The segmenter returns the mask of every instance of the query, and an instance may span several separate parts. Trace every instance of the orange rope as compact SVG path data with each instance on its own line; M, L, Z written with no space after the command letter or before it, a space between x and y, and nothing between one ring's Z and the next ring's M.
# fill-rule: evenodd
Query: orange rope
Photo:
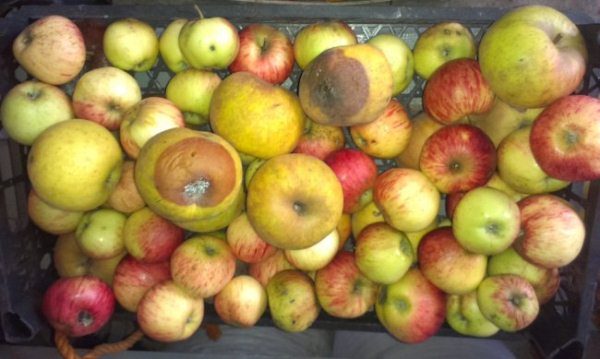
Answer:
M65 359L80 359L80 356L76 353L74 348L70 345L69 339L65 333L61 331L55 331L55 337L54 335L55 342L57 349L61 356Z
M77 354L75 350L71 345L67 336L64 332L57 331L55 334L55 343L60 354L65 359L95 359L107 354L111 354L127 350L143 337L143 334L139 329L123 340L115 343L105 344L101 344L95 347L88 353L82 357Z

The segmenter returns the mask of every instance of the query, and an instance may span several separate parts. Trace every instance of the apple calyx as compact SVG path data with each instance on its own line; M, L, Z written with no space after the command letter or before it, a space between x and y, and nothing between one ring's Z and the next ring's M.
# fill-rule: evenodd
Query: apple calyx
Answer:
M83 310L78 313L78 321L83 327L87 327L91 326L94 322L94 319L90 312L86 310Z
M300 216L304 215L306 212L306 206L304 203L297 201L296 200L293 204L293 210Z
M34 101L41 97L42 93L43 92L38 89L34 89L36 90L31 90L27 91L26 96L27 94L28 99Z

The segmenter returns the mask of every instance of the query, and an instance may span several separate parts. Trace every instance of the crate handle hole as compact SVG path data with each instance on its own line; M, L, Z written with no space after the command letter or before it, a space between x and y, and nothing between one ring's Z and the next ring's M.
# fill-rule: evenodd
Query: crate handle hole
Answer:
M29 340L33 337L33 332L30 326L16 313L7 312L2 315L2 325L3 333L7 342L17 341L22 340Z

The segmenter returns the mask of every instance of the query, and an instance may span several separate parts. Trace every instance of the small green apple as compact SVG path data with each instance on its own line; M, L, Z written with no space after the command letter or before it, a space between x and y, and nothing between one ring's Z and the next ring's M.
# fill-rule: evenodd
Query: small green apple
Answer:
M185 122L190 125L198 126L207 123L208 119L211 99L214 91L221 81L221 78L215 73L211 71L192 69L187 69L180 72L173 76L169 82L166 89L166 98L173 102L184 114Z
M378 34L366 42L382 50L392 69L393 81L394 85L392 95L395 96L402 92L412 81L414 73L414 61L413 54L411 50L404 40L392 34Z
M103 39L103 47L107 60L114 66L126 71L132 70L141 72L150 70L155 64L158 58L159 52L159 43L158 38L153 27L147 23L134 18L128 18L114 21L106 28Z
M83 253L90 258L99 259L106 259L114 257L119 254L125 252L125 247L123 239L123 230L127 217L123 214L117 211L110 209L98 209L84 214L77 227L76 232L76 239Z
M500 329L481 314L477 300L477 292L473 291L462 295L449 295L446 304L446 321L452 329L461 334L478 337L488 337L497 333Z
M187 22L189 20L180 18L172 21L164 30L159 39L159 48L160 54L164 62L170 70L177 73L186 69L190 66L189 65L183 56L179 47L179 35L182 28Z
M181 53L190 66L197 69L226 69L235 59L239 51L239 40L237 28L225 18L219 17L206 18L203 17L187 22L181 29L178 40Z
M294 56L299 67L303 69L315 58L324 51L333 47L357 44L357 40L356 35L348 25L342 21L333 21L317 22L304 27L298 32L294 40Z

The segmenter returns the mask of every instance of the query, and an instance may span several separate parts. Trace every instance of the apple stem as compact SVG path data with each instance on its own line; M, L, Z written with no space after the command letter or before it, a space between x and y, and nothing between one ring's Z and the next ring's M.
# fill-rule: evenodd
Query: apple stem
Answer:
M198 13L198 14L200 18L200 19L204 19L204 15L202 11L198 5L196 4L194 4L194 7Z

